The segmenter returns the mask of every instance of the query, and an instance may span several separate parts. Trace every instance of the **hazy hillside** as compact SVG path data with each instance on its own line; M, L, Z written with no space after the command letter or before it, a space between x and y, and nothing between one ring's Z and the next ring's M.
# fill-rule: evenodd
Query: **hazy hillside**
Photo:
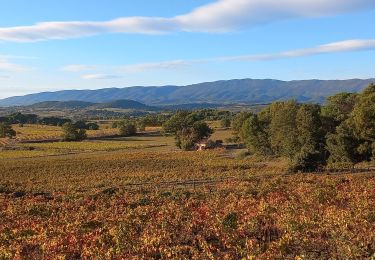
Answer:
M142 103L132 100L115 100L115 101L104 103L99 103L92 106L89 108L95 108L99 109L110 108L129 109L146 110L151 108L153 108Z
M94 105L94 103L81 101L42 101L44 102L40 102L30 105L29 108L36 109L81 109L89 107Z
M18 97L12 97L0 100L0 106L30 105L38 102L53 101L70 101L72 100L99 103L110 102L121 99L133 100L150 105L171 104L200 103L268 103L276 100L295 99L300 101L323 102L325 97L340 92L357 92L361 90L369 84L375 81L375 79L371 79L363 80L359 79L345 80L313 80L291 81L244 79L239 80L233 80L210 82L184 86L142 87L116 88L111 88L95 90L71 90L39 93Z

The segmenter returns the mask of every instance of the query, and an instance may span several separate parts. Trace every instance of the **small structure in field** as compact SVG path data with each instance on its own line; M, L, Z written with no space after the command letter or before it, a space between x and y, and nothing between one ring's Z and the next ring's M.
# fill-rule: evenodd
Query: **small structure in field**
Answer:
M195 146L197 151L202 151L207 149L208 141L208 139L204 139L202 140L198 143Z
M212 140L204 139L200 142L196 144L196 149L197 151L201 151L209 149L213 149L223 147L223 142L222 140L218 140L214 141Z

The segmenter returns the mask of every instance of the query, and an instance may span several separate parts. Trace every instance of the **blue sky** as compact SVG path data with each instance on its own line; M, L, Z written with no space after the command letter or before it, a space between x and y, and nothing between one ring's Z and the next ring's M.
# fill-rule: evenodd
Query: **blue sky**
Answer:
M143 0L132 1L122 0L3 0L0 9L0 98L43 91L52 91L64 89L90 89L110 87L125 87L138 85L149 86L172 84L180 85L224 79L243 78L270 78L286 80L301 79L327 79L370 78L375 77L373 61L375 57L375 28L373 18L375 14L375 1L371 0L189 0L182 1L162 0L157 1Z

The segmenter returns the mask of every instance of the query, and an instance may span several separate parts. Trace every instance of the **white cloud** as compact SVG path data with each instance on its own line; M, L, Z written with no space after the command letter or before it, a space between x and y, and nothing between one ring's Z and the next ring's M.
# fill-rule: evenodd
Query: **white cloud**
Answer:
M27 26L0 28L0 41L23 42L29 42L59 39L76 38L107 33L124 33L157 34L168 33L182 31L207 32L225 32L235 30L241 28L247 28L260 24L302 17L318 17L375 8L375 0L255 0L217 0L217 1L200 7L194 10L189 13L169 18L157 17L125 17L113 20L100 22L84 21L56 22L45 22Z
M30 70L30 68L10 62L8 59L0 57L0 73L1 71L10 72L21 72Z
M356 51L375 50L375 40L370 39L368 40L354 39L356 40L349 40L336 42L318 46L311 48L300 49L270 54L250 55L236 56L226 57L222 57L211 59L217 61L255 61L276 60L297 57L310 56L328 53L351 52Z
M182 25L182 28L188 31L215 32L223 32L251 26L288 19L304 17L319 17L355 11L363 9L375 8L375 2L372 0L220 0L211 4L200 7L188 14L176 17Z
M362 51L371 50L375 50L375 40L369 39L370 40L357 39L352 40L340 41L309 48L299 49L276 53L264 54L219 57L191 60L178 60L155 62L134 64L116 67L106 68L120 73L140 73L153 70L167 70L178 69L194 65L195 64L205 64L221 62L251 61L266 61L300 57L324 54L346 52ZM101 78L103 74L94 74L92 75L85 75L85 79Z
M96 70L97 68L96 66L88 65L72 64L74 65L69 65L62 68L60 69L63 71L72 72L76 72L89 71Z
M174 61L157 62L143 63L123 66L118 68L118 70L127 73L134 73L146 71L151 70L161 70L165 69L169 70L178 69L184 67L185 67L191 64L191 61L177 60L172 60Z
M176 60L161 62L154 62L134 64L130 65L118 66L110 66L108 67L92 65L68 65L61 68L62 71L71 72L78 72L108 70L114 71L117 73L135 73L153 70L161 70L166 69L170 70L177 69L190 65L192 61ZM119 76L112 74L88 74L81 76L83 79L116 78Z
M117 75L107 74L85 74L87 75L82 75L81 77L82 79L91 80L101 80L116 79L121 77Z

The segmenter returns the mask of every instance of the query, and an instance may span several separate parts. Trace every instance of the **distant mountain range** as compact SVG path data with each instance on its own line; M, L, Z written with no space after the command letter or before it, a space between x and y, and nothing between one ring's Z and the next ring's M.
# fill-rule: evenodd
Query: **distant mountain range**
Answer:
M15 108L31 110L92 110L115 109L146 111L184 110L199 109L210 108L214 108L221 107L223 104L207 103L189 103L185 104L165 105L152 106L146 105L140 102L132 100L114 100L116 101L101 103L97 103L81 101L49 101L39 102L31 105L21 106L16 106L12 108Z
M114 100L116 101L101 103L97 103L81 101L45 101L26 106L24 106L25 108L34 109L62 110L71 109L88 109L92 110L97 109L104 109L108 108L121 109L147 110L154 108L139 102L131 100Z
M105 103L112 102L135 101L145 103L137 105L144 106L146 104L151 106L202 103L235 104L233 103L258 104L269 103L278 100L295 99L301 102L314 102L323 103L326 97L339 92L359 92L371 83L375 83L375 79L325 80L314 80L284 81L268 79L263 80L253 79L240 79L236 80L230 80L202 83L184 86L141 87L114 88L110 88L94 90L68 90L53 92L46 92L8 98L0 100L0 106L6 107L11 106L24 106L42 102L53 101L70 101L64 105L71 107L90 106L94 103ZM88 103L77 102L82 101ZM108 107L107 103L104 107Z

